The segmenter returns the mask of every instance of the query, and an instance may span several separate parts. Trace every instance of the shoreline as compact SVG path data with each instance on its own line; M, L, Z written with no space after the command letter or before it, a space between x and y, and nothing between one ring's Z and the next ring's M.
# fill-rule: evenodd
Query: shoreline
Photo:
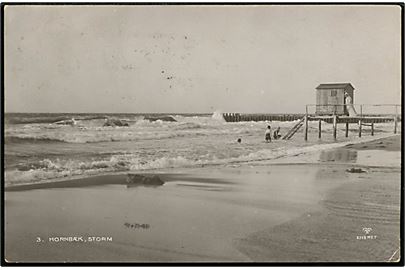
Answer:
M235 164L229 167L219 166L181 169L181 173L158 173L167 182L162 186L125 188L125 174L99 176L62 182L46 183L41 186L16 186L14 191L5 192L6 227L5 242L6 259L11 262L33 262L37 261L58 262L66 261L77 262L99 261L124 262L232 262L237 261L276 262L387 261L397 261L400 253L393 254L398 247L396 240L399 234L400 163L396 166L357 164L361 154L355 155L355 160L351 160L353 152L362 153L382 159L396 158L391 154L400 152L401 135L371 141L365 149L361 144L359 149L346 149L342 147L327 150L324 154L316 152L280 159L279 163ZM51 242L52 237L75 237L111 237L112 241L88 242ZM378 239L362 240L356 237L366 235L363 231L365 227L371 229ZM366 173L350 173L346 171L354 167L366 168ZM380 146L380 142L393 150L373 149L372 145ZM296 165L284 166L295 160L299 161ZM342 162L343 158L349 157L348 162ZM314 163L304 163L311 159Z
M127 171L121 172L109 172L86 176L79 175L66 178L49 179L35 183L29 183L9 185L10 186L5 185L5 192L19 191L35 189L64 188L67 187L82 187L102 185L110 185L115 184L122 185L126 185L126 176L128 173L146 175L158 175L164 178L163 181L171 181L177 177L186 176L187 173L163 172L159 169L157 173L154 173L153 170L140 171L136 172ZM329 150L338 148L358 150L380 150L395 151L396 148L400 147L400 135L386 135L379 138L370 138L364 139L358 142L346 141L348 142L333 143L327 144L332 146ZM299 156L282 157L270 160L256 161L247 161L235 162L231 164L246 166L256 166L279 165L314 165L319 164L319 161L315 160L319 151L315 151L315 153L299 154L300 157L296 158L294 157ZM188 170L190 171L202 169L209 167L221 167L225 164L217 164L213 165L208 165L200 167L171 168L167 168L168 171ZM382 145L378 143L382 141L388 140L388 149L381 149ZM300 158L304 155L310 156L310 159L302 159ZM358 163L358 166L374 166L369 164L362 165ZM332 161L329 165L334 165L338 163ZM296 161L300 159L303 161ZM327 163L322 164L327 165Z

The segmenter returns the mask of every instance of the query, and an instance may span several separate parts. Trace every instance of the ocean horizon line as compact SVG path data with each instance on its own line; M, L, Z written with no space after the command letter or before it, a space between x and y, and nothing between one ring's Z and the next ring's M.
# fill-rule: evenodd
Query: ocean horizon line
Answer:
M216 111L212 112L4 112L4 115L19 114L120 114L137 115L152 114L179 115L208 115L212 114L216 112L224 113L228 113L251 114L260 114L277 115L284 114L295 115L306 114L303 112L251 112L229 111Z

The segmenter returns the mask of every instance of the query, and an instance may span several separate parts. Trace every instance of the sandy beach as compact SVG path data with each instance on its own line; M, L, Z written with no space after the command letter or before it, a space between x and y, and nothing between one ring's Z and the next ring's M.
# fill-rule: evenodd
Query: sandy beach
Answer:
M401 137L399 135L377 140L294 157L298 164L291 159L277 160L278 164L240 164L176 170L172 173L158 174L166 184L158 187L126 187L125 175L109 175L45 184L36 184L7 188L5 194L5 258L9 262L231 262L386 262L399 260L401 169L400 161ZM359 173L348 172L353 168L363 170Z

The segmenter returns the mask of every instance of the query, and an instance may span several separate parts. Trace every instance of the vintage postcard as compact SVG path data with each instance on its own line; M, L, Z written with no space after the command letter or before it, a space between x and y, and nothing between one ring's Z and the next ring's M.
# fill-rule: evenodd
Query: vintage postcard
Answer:
M403 4L160 4L3 4L3 143L3 215L4 237L3 264L62 263L255 263L350 263L402 264L401 205L402 81L403 38L402 34Z

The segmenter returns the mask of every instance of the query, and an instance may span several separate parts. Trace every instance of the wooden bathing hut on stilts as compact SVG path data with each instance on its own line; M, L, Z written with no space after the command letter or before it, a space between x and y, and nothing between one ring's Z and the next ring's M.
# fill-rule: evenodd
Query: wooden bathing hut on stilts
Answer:
M393 134L397 133L398 126L398 122L401 118L398 114L399 105L395 104L354 104L354 87L349 83L328 83L326 84L321 84L316 88L317 92L316 104L310 104L306 105L306 112L304 117L302 120L302 125L304 125L304 139L308 141L308 121L318 121L318 138L322 138L322 121L332 123L333 127L333 136L335 140L337 137L337 129L338 123L345 123L345 137L348 137L349 131L349 124L358 124L358 136L362 137L362 128L365 126L370 127L372 136L374 136L374 123L390 122L394 122ZM394 109L395 112L381 115L363 114L363 107L386 107L390 109ZM310 114L309 109L315 106L315 114ZM359 112L356 111L355 107L359 108Z

